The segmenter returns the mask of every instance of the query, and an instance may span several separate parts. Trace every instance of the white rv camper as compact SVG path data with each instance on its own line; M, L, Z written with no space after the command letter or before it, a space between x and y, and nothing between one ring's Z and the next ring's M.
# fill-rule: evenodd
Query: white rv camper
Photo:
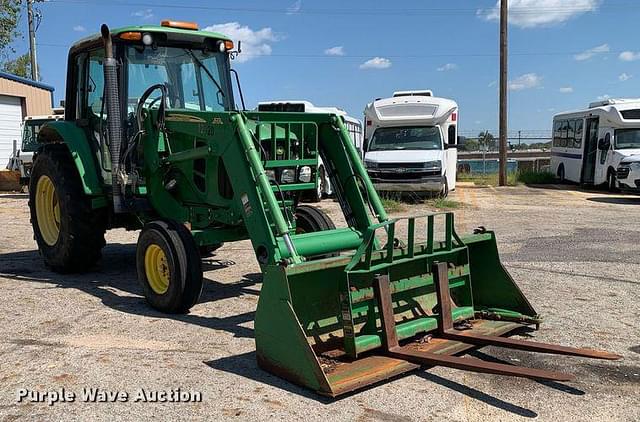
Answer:
M377 99L365 107L365 121L364 162L374 186L380 191L415 192L425 192L446 195L455 188L456 175L458 107L455 101L450 99L434 97L430 90L396 91L391 98Z

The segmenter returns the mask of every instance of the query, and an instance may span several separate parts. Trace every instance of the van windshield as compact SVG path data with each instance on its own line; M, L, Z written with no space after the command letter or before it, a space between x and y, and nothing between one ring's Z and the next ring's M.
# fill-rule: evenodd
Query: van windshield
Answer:
M369 147L369 151L395 150L442 150L442 141L439 128L434 126L417 126L415 127L398 127L378 128L374 133Z
M615 149L640 149L640 128L636 128L632 129L621 129L615 130Z

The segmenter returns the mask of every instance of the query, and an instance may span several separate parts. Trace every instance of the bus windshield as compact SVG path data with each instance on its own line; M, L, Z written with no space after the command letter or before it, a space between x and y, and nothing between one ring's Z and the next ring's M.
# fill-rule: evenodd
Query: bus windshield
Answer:
M374 133L369 147L369 151L397 150L438 150L442 149L442 141L439 128L434 126L422 126L418 127L396 127L378 128Z
M136 46L129 46L127 50L128 80L128 100L129 108L135 108L138 100L147 88L155 84L166 84L168 91L168 108L207 111L223 111L232 109L232 103L229 76L224 53L208 52L177 47L168 47L146 48L142 51Z
M640 149L640 128L636 128L632 129L621 129L615 130L615 149Z

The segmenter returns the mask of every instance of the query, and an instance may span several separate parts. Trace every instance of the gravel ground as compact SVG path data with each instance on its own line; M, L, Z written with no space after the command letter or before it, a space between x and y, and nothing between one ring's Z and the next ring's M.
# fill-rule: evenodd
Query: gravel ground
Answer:
M254 354L253 320L260 287L260 273L248 241L225 245L214 259L205 260L205 287L201 301L188 315L166 316L147 307L135 278L135 243L138 233L115 230L108 233L104 257L96 271L81 275L58 275L47 270L36 252L29 221L26 196L2 194L0 201L3 241L0 245L0 387L0 420L169 419L280 419L386 421L421 420L475 421L480 420L640 420L640 280L639 227L640 197L583 191L567 186L495 188L476 188L465 184L451 196L465 205L456 211L457 231L464 234L480 224L497 232L502 259L526 295L546 321L534 337L541 341L606 349L624 355L623 361L607 362L488 348L472 353L485 359L495 358L523 365L575 373L577 380L569 384L545 383L438 368L413 373L338 400L327 400L258 369ZM201 403L148 403L142 402L88 403L80 400L83 388L127 392L133 398L141 388L150 391L178 389L202 393ZM73 403L17 403L17 392L22 389L44 392L64 390L78 395ZM401 214L415 214L430 211L424 204L407 205ZM337 204L327 199L321 206L334 216L338 214Z

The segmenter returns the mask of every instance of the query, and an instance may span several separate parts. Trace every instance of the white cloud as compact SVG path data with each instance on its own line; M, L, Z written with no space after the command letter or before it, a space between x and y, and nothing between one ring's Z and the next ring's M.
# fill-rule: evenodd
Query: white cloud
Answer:
M610 51L609 44L603 44L574 55L574 59L577 61L582 61L587 60L598 54L605 53Z
M491 81L488 85L488 87L491 87L489 88L497 86L497 81L493 80L495 81Z
M455 70L459 67L456 64L452 63L447 63L437 68L437 71L443 72L444 71L450 71Z
M535 73L528 73L520 76L508 82L508 87L510 90L517 91L534 88L540 86L543 78Z
M77 25L73 27L73 31L80 32L85 32L86 30L87 29L83 26L81 25Z
M154 14L152 9L148 8L147 9L139 10L131 13L132 16L140 18L144 20L148 20L154 17Z
M346 53L343 46L336 46L327 49L323 52L327 55L332 56L344 56Z
M619 58L620 60L625 61L635 61L640 59L640 52L625 51L621 53L620 52Z
M609 96L611 95L605 94L603 95L601 95L597 97L597 100L606 100L612 97Z
M508 0L509 12L509 23L524 28L531 28L539 26L549 26L562 23L576 16L597 10L602 0ZM477 15L489 21L497 21L499 18L500 0L497 0L495 6L490 9L477 9Z
M239 62L245 62L259 56L271 55L272 50L271 43L279 41L279 37L275 35L273 31L269 26L258 30L254 30L245 25L244 26L237 22L227 22L229 23L216 24L203 28L206 31L218 32L227 36L236 42L242 41L242 53L237 56L236 60Z
M302 0L297 0L287 8L287 14L290 15L296 14L301 11L302 5Z
M632 75L626 74L628 73L624 72L623 73L619 75L618 79L623 82L628 80L632 78Z
M360 69L385 69L391 67L392 63L389 59L380 57L375 57L369 60L368 60L360 65Z
M574 91L573 87L567 86L569 87L561 87L559 90L560 93L573 93Z

